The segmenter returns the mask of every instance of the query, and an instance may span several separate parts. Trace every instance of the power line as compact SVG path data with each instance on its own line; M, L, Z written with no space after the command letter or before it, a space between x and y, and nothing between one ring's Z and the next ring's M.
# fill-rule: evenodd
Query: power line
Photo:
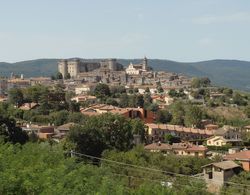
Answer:
M145 167L132 164L130 164L113 160L109 159L102 158L90 155L80 153L72 151L70 151L71 155L73 154L77 154L78 155L87 157L93 159L95 159L108 162L113 163L120 165L128 166L144 170L150 171L154 171L168 174L173 175L175 175L181 177L188 177L190 178L204 181L204 179L195 177L193 176L181 174L176 173L168 171L161 170L152 168ZM239 186L238 185L246 187L250 187L250 185L246 184L230 182L226 181L228 182L224 182L224 184L235 185ZM214 183L216 183L215 181ZM218 181L217 183L219 183Z

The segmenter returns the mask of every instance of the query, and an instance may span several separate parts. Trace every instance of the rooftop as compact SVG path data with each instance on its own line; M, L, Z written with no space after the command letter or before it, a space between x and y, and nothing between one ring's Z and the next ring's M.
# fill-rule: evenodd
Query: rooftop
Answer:
M225 160L243 160L250 161L250 150L245 150L247 151L243 151L232 154L229 154L224 157Z
M241 166L239 166L239 165L232 161L221 161L223 162L212 163L204 166L202 167L214 166L220 168L224 170L233 169Z

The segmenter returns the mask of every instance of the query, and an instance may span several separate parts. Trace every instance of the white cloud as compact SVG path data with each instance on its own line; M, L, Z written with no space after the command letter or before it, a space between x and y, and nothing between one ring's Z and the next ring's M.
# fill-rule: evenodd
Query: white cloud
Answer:
M228 15L223 15L219 16L213 15L209 15L198 17L192 19L192 23L197 24L208 24L223 23L227 23L250 22L250 12L239 12Z

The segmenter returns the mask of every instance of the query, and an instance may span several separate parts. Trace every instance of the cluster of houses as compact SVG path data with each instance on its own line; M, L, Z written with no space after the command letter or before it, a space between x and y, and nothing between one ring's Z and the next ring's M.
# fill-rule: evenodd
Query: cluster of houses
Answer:
M240 172L241 170L250 171L250 151L242 148L241 130L228 126L220 127L209 122L204 122L204 128L200 129L168 124L155 124L156 115L154 112L140 108L120 108L112 105L100 104L95 96L88 95L98 82L89 81L95 77L92 76L93 72L86 71L80 73L75 78L66 80L53 80L48 77L41 77L25 79L21 75L20 79L14 76L9 79L0 79L0 101L7 101L6 92L12 88L24 88L39 84L46 86L54 86L61 83L65 86L65 90L74 92L77 95L70 100L77 102L87 102L89 106L80 109L81 114L89 116L96 116L105 113L109 113L118 114L130 119L139 118L145 123L145 127L148 133L148 143L143 147L150 152L160 152L165 155L172 154L183 156L192 156L202 158L210 157L219 153L208 150L214 147L232 146L229 152L222 155L223 161L209 164L203 167L202 177L206 180L209 185L221 186L229 180L234 175ZM184 92L189 100L194 99L188 89L190 86L190 79L181 75L163 72L148 72L146 58L143 63L138 65L130 64L128 68L124 71L118 74L124 77L124 85L128 90L131 86L138 89L138 93L143 94L149 89L153 103L158 103L159 108L163 108L173 103L174 98L165 93L158 93L157 85L156 81L160 80L162 89L166 92L172 89L181 89L185 88ZM29 133L35 133L41 139L53 139L58 142L65 137L75 123L68 123L60 126L27 124L22 126L23 130ZM102 68L97 71L98 75L103 74L103 78L111 79L113 73L119 72L114 65L113 60L95 65ZM25 103L18 108L24 110L30 110L35 109L40 105L37 103ZM181 143L165 143L165 137L170 134L181 139ZM224 94L215 92L210 94L210 99L215 99L224 96ZM106 82L110 85L116 85L116 80L121 83L121 78L117 78L114 82ZM250 133L250 126L246 126L242 131ZM134 135L135 143L139 143L136 135ZM88 63L82 63L81 66L88 67ZM65 62L59 66L63 69ZM105 72L112 67L112 71ZM91 78L88 81L87 77ZM80 76L84 77L83 80ZM151 81L154 81L153 85Z

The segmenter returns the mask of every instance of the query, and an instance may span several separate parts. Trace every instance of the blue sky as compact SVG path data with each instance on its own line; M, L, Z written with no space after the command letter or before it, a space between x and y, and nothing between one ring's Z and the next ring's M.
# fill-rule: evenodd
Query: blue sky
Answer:
M250 0L244 0L21 0L0 0L0 61L12 62L40 58L67 58L71 57L94 58L106 58L110 57L123 58L140 58L145 55L149 58L156 58L180 61L194 61L214 59L231 59L250 60Z

